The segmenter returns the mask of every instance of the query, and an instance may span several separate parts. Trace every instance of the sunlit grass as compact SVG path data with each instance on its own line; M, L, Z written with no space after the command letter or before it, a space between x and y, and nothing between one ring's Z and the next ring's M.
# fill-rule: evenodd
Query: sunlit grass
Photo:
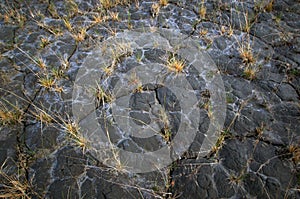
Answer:
M8 109L4 107L0 107L0 124L3 125L11 125L18 124L22 123L23 119L23 115L22 111L18 109L12 110L8 110Z
M185 67L185 62L182 60L177 58L173 55L172 55L167 62L167 68L172 71L178 73L182 73Z

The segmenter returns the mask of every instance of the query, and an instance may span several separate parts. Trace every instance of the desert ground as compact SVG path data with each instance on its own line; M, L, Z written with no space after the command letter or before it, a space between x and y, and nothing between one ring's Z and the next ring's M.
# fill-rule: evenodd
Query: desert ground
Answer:
M207 198L246 198L293 199L300 198L300 10L300 2L296 0L262 0L246 1L182 0L64 0L1 0L0 11L0 198L104 198L108 199L123 198L180 198L184 199ZM141 172L135 172L130 167L130 157L122 158L122 151L143 154L156 151L162 148L170 149L174 153L181 152L170 163L148 172L148 159L140 158L137 162ZM127 131L121 128L127 124L113 115L116 111L123 115L121 104L129 105L128 119L133 120L136 127L146 127L155 119L157 129L151 137L141 139L132 135L135 127L129 126ZM80 105L85 104L86 96L93 96L95 122L107 133L104 137L106 147L98 148L95 142L103 142L86 130L92 120ZM180 134L189 135L186 131L180 131L182 123L194 109L197 115L193 140L184 150L173 144ZM162 83L144 84L141 79L159 76L163 73L167 82L183 76L185 80L173 90ZM95 86L82 91L75 86L84 80L89 81L90 77L84 77L85 67L90 66L88 60L93 59ZM201 147L208 136L209 129L213 129L216 136L208 151L200 156ZM130 88L132 92L126 100L114 94L116 86L121 89ZM197 70L197 63L209 63L213 64L215 69L207 68L208 72ZM191 103L192 97L179 98L180 94L194 93L197 106ZM198 57L193 62L189 57L200 54L211 59L205 61ZM114 43L109 42L121 35L130 39ZM219 77L220 85L213 81L209 82L210 77ZM174 39L185 38L179 46L169 36ZM195 53L187 41L193 41ZM131 71L125 82L122 77ZM102 154L102 159L97 156L97 151ZM168 47L162 50L165 41ZM97 60L97 51L102 57ZM136 68L145 66L145 71ZM83 119L76 116L85 114ZM153 67L150 71L146 66Z

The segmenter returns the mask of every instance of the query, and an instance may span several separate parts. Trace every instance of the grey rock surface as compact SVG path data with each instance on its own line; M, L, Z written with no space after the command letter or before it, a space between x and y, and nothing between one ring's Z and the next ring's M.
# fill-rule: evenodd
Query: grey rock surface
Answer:
M165 6L151 0L139 1L122 0L118 1L94 0L42 1L38 0L22 1L2 1L0 5L0 187L0 198L64 198L198 198L300 198L300 34L300 3L295 0L255 1L224 1L169 0ZM90 150L79 127L80 121L73 117L72 106L73 88L76 76L89 54L104 41L125 30L144 29L155 32L155 28L162 28L181 33L197 41L199 49L209 54L217 67L226 91L226 118L216 143L208 154L202 158L198 155L212 120L210 109L211 94L205 85L205 77L198 73L194 66L183 58L188 69L183 73L199 101L199 122L196 135L188 150L170 165L153 172L143 173L128 172L125 165L109 166L111 160L99 161ZM102 67L105 61L101 60L97 63L103 72L97 88L89 88L98 100L95 105L98 121L109 134L111 143L104 148L118 160L115 148L136 153L155 151L165 146L172 148L172 141L177 134L182 118L183 106L174 93L162 85L142 85L136 88L129 101L119 100L130 107L130 116L137 126L146 126L155 121L157 129L150 138L135 137L132 133L122 131L111 116L112 111L109 94L117 84L121 75L142 65L167 65L173 53L147 46L150 37L140 42L133 51L114 57L109 67ZM104 52L108 46L101 46ZM133 72L132 80L136 80Z

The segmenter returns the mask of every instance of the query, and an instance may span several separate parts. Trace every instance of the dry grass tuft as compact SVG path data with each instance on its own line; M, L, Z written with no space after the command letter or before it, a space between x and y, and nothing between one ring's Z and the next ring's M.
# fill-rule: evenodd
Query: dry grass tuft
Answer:
M204 0L203 0L201 4L201 6L199 10L199 14L201 18L201 19L205 19L206 17L206 10L207 12L205 5L204 4Z
M97 86L95 90L95 95L97 100L99 104L102 103L109 103L113 101L114 99L112 95L104 90L104 88L97 84Z
M158 3L154 3L153 5L152 3L151 9L152 17L156 17L158 14L160 10L160 4Z
M23 120L24 115L22 110L18 107L14 105L10 104L10 107L11 105L12 109L10 109L5 105L1 101L0 106L0 124L3 125L12 125L21 124Z
M37 58L36 61L37 64L40 69L45 70L47 67L44 60L41 58Z
M32 112L32 114L36 120L40 121L40 122L45 124L48 125L53 122L54 122L54 121L53 117L44 111L35 111L37 112Z
M43 48L47 47L46 46L50 44L50 42L48 38L44 37L43 37L40 39L41 41L40 47Z
M30 184L25 180L21 180L19 177L14 175L12 176L7 175L6 173L1 170L0 169L0 173L1 179L5 182L0 182L4 184L0 184L2 188L0 190L0 198L18 198L31 199L31 197L28 193L28 192L30 189Z
M219 150L223 145L225 141L225 139L228 135L227 131L223 131L219 136L215 145L213 147L212 145L211 153L215 153L219 151Z
M271 12L273 9L273 5L275 0L271 0L265 7L265 9L267 12Z
M117 12L109 12L110 18L112 21L119 21L119 13Z
M20 123L23 121L23 117L22 112L16 111L11 111L0 109L0 124L3 125L12 125Z
M242 45L239 49L240 56L245 64L251 64L255 63L256 60L255 59L253 55L252 49L250 45L251 44L246 44L248 45Z
M70 21L66 18L64 18L63 20L65 27L69 30L67 31L72 32L73 30L73 28Z
M161 131L162 136L166 142L170 142L171 140L172 134L170 126L169 117L169 116L165 109L161 107L161 109L159 111L159 118L162 123L163 127L162 132Z
M53 18L59 18L59 17L56 7L52 1L48 6L48 11L51 15Z
M86 29L84 28L80 28L80 30L76 33L72 35L76 42L81 42L85 40L86 34Z
M300 146L294 145L290 145L288 149L291 154L292 154L292 158L293 162L297 163L296 164L300 163Z
M229 184L231 184L231 186L237 185L235 186L237 186L241 185L243 180L244 180L246 176L242 171L242 173L238 175L232 174L231 173L228 179L229 180Z
M174 72L178 73L182 73L184 68L185 68L185 63L184 61L177 58L173 55L172 55L167 62L167 65L168 69Z
M0 173L0 198L14 198L31 199L33 195L36 198L40 198L40 197L37 193L33 191L31 182L28 181L24 175L24 173L19 170L14 174L8 174L8 169L6 164L9 159L6 159L2 165L1 164Z
M160 6L164 7L165 6L168 4L168 0L160 0L159 2Z
M62 127L71 140L78 146L83 149L84 152L86 150L88 146L88 142L86 138L84 137L80 131L79 125L78 122L69 118L68 120L63 120L63 125Z
M246 79L251 80L252 80L256 79L257 75L258 71L259 73L259 68L255 67L247 66L244 70L243 74Z
M93 16L93 22L96 24L101 23L105 21L106 21L106 17L101 15L102 14L98 14L95 16Z
M38 81L41 86L49 90L53 88L54 88L55 84L55 79L51 77L48 75L44 77L40 77Z
M99 0L102 7L107 10L111 8L115 7L119 5L127 5L131 3L131 0Z
M201 29L199 33L200 36L203 37L207 35L208 31L207 29Z

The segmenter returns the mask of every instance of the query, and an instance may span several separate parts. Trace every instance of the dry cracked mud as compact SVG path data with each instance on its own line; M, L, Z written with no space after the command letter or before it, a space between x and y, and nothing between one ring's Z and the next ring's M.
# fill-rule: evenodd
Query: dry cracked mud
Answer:
M63 1L53 0L2 1L0 7L0 191L1 198L182 198L300 198L300 8L300 2L296 0L237 1L187 0L144 1L134 0L67 0ZM215 117L211 110L212 93L206 85L205 80L188 60L171 51L158 49L156 45L144 45L152 41L150 37L136 43L136 47L120 45L119 51L109 55L110 62L100 68L99 84L90 90L95 96L95 108L98 121L108 131L109 143L106 150L113 160L99 160L92 152L91 146L72 110L74 85L78 74L86 59L98 45L105 53L108 47L102 44L123 32L137 30L154 33L161 29L184 35L196 42L200 51L207 53L213 60L224 85L226 109L222 114L226 116L215 143L204 157L198 155L210 123ZM160 84L141 85L134 73L130 79L136 86L129 99L130 117L136 126L147 126L156 116L158 133L147 139L134 137L117 126L122 124L112 117L112 102L117 98L111 94L118 81L126 87L129 81L119 81L122 75L141 65L162 66L167 76L184 74L190 87L181 86L185 90L191 89L198 98L199 122L195 138L187 150L169 165L152 172L136 173L126 168L126 161L120 162L116 148L136 153L155 151L172 143L183 119L183 105L171 90ZM118 105L117 110L127 109ZM121 164L108 164L112 161ZM127 103L121 99L120 104Z

